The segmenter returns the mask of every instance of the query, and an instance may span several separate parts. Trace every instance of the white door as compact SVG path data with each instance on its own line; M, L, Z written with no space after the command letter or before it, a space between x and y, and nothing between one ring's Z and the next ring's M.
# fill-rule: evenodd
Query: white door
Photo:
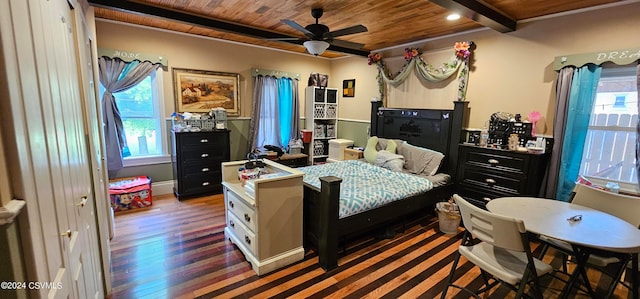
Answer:
M87 180L86 184L93 187L86 193L89 195L83 215L89 239L91 258L97 270L102 266L103 272L98 273L96 284L102 284L104 279L104 290L95 294L95 298L102 298L110 294L107 290L111 289L109 239L112 234L111 229L113 220L111 217L108 191L108 182L106 168L106 162L103 155L104 149L104 142L102 124L102 116L99 103L96 99L96 91L94 79L97 75L97 66L94 70L94 62L98 60L94 56L94 38L91 33L90 26L77 8L74 15L74 34L78 57L79 86L82 99L81 112L84 116L84 153L85 163L91 176L82 176ZM104 259L99 258L101 252ZM99 221L94 224L95 218Z
M10 119L2 118L3 129L11 129L15 133L3 140L7 148L7 167L11 173L10 184L17 196L25 199L27 215L21 218L21 236L25 250L25 264L29 281L52 282L54 287L30 291L33 297L66 298L90 298L103 297L99 256L100 247L97 241L95 209L82 106L82 90L79 78L78 65L83 58L79 59L74 27L74 14L83 15L72 8L76 1L54 0L35 0L31 1L0 1L0 39L5 63L0 71L6 74L7 85L1 91L9 95L9 99L0 104L4 115L11 115Z
M70 6L64 1L55 1L56 6L54 10L60 17L60 28L56 37L55 58L57 65L56 69L60 85L63 118L58 118L58 122L62 122L65 133L64 137L67 145L68 171L69 175L62 176L70 181L66 185L71 186L69 195L66 199L67 214L72 235L68 252L72 279L78 298L95 298L100 297L100 265L98 257L99 247L97 239L97 231L94 196L90 179L91 173L88 156L87 135L85 134L82 89L79 83L81 79L79 65L82 60L78 52L81 45L76 45L77 38L76 15Z
M25 249L24 260L28 279L35 281L49 281L63 288L39 289L31 289L32 297L73 298L70 276L68 250L72 236L69 226L65 201L68 193L63 181L62 170L67 167L62 148L66 147L65 140L58 138L65 132L59 132L56 120L55 108L61 106L59 90L56 77L51 70L50 59L46 50L52 37L48 28L52 18L44 1L1 1L0 6L0 27L5 67L2 71L6 73L8 101L3 101L3 111L10 111L11 119L3 118L3 128L11 128L14 134L3 134L7 153L7 167L10 173L10 184L16 196L26 201L27 216L20 215L22 244Z

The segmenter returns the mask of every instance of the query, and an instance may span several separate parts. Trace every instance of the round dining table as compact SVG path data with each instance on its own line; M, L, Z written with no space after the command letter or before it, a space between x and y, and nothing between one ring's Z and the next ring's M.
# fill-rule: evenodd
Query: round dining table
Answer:
M638 299L638 253L640 253L640 229L617 217L604 212L579 205L557 200L531 197L503 197L490 200L486 206L490 212L523 220L526 228L529 232L550 237L568 242L577 249L587 254L578 260L587 261L589 250L593 249L632 255L632 290L634 299ZM584 264L578 266L584 268Z

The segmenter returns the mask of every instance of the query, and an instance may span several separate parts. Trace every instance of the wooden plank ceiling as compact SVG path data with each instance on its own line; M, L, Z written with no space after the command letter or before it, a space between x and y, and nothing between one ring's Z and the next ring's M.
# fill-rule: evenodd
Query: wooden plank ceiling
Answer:
M334 58L352 54L366 56L369 52L413 42L485 27L504 32L517 30L517 21L537 17L617 2L622 0L488 0L482 2L473 0L367 0L355 1L333 0L314 1L292 0L142 0L135 1L117 0L88 0L95 8L95 14L97 18L146 26L295 52L306 53L305 48L301 44L307 39L303 33L282 22L283 19L291 20L303 26L316 22L311 15L312 8L324 8L324 14L318 21L333 31L361 24L368 28L368 32L341 36L336 39L364 44L360 50L333 45L321 56ZM458 12L463 17L456 21L447 21L444 17L453 12ZM285 37L296 39L286 41L275 41L271 39Z

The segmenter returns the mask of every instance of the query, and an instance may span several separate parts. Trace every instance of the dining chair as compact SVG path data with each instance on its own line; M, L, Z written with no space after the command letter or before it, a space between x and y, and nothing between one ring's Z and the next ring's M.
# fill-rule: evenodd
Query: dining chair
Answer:
M626 221L635 226L640 228L640 198L611 192L589 186L582 184L577 184L574 189L574 194L571 200L571 203L591 208L613 215ZM629 289L631 287L620 280L631 258L629 254L617 254L602 252L590 254L586 264L592 267L599 268L601 272L612 277L613 281L608 290L605 298L610 298L613 294L618 283L620 283ZM575 256L572 247L569 243L546 236L539 236L539 238L544 244L539 258L543 257L549 246L553 247L563 255L563 271L568 274L566 263L568 260L567 256ZM613 267L615 271L611 273L604 268L608 267L617 263L617 267ZM589 282L585 280L585 285L590 293L592 291Z
M516 292L515 298L531 297L525 293L526 285L531 284L534 298L542 298L542 292L539 285L538 277L552 272L552 266L533 257L530 247L530 243L525 226L522 220L495 214L475 206L455 193L454 199L461 213L465 232L451 269L446 286L442 293L441 298L446 298L447 291L451 287L460 289L471 294L476 298L482 298L478 295L490 290L496 285L500 283L509 287ZM465 287L454 284L454 278L457 266L461 256L480 268L485 285L475 292Z

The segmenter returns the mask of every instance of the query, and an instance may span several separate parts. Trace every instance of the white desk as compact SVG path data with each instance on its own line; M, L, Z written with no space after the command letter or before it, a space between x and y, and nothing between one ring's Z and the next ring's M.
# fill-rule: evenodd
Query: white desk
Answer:
M637 258L640 251L640 230L629 223L612 215L596 210L578 205L555 200L526 197L504 197L491 200L487 205L488 210L494 213L516 218L522 219L527 230L533 233L549 236L585 248L592 248L614 252L632 254L633 271L632 276L634 286L633 298L638 298ZM576 215L582 215L582 221L568 221L567 219ZM589 257L587 252L583 260Z

